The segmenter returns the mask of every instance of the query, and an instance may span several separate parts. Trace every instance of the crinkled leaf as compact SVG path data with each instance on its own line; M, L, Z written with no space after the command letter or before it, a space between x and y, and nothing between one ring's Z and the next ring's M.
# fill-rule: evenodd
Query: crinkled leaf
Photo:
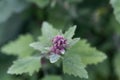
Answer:
M71 40L75 33L76 27L77 26L72 26L74 27L70 27L65 33L64 36L67 40Z
M29 48L29 44L33 42L33 40L32 36L28 34L29 35L24 35L20 36L17 40L11 42L2 47L2 52L8 55L15 55L21 58L23 57L30 56L34 51L30 46Z
M63 79L59 76L55 75L48 75L50 76L46 76L41 80L61 80Z
M87 43L86 42L85 40L80 40L79 42L74 45L69 49L68 54L70 53L74 53L72 54L77 55L75 54L80 55L82 61L85 65L90 64L96 64L100 62L101 62L106 59L107 56L102 52L98 50L97 49L92 47Z
M77 76L81 78L88 78L88 75L86 70L85 69L85 65L83 64L79 55L75 54L67 53L69 54L66 54L63 60L63 69L64 73L68 73L66 74Z
M14 62L12 66L9 68L8 73L11 74L16 74L29 73L29 75L31 75L35 72L38 72L41 66L40 63L40 57L27 57L29 58L20 59Z
M58 36L58 30L54 29L52 25L46 22L43 22L42 27L42 35L46 37L46 39L51 40L52 40L52 38L56 36L57 34Z
M120 23L120 0L111 0L111 2L110 2L114 10L114 13L118 22Z
M43 8L49 4L50 0L26 0L28 1L36 4L38 7Z

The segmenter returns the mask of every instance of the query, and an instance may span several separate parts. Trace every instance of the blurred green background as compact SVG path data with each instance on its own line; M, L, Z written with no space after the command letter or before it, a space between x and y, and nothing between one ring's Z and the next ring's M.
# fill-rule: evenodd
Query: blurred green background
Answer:
M106 53L108 57L109 58L102 63L99 63L97 66L91 65L87 67L88 73L89 71L89 76L90 76L88 80L120 80L120 23L119 25L120 16L119 18L120 12L120 0L111 0L111 4L110 5L110 0L0 0L0 47L3 47L2 46L10 41L15 40L19 35L29 33L36 37L41 34L40 29L41 29L41 25L43 21L47 21L55 26L55 28L60 29L66 30L67 29L72 25L77 25L77 29L75 33L75 37L79 37L83 39L87 39L89 43L93 46L94 46L98 49ZM56 76L54 78L54 73L56 75L61 75L61 68L53 66L51 66L48 70L49 74L53 75L53 76L49 76L45 78L44 77L43 72L42 70L32 76L31 77L25 74L23 75L11 75L7 74L8 67L12 64L12 61L16 59L16 56L8 55L6 55L2 53L0 53L0 80L61 80L60 78ZM84 80L82 79L76 78L72 76L64 75L62 76L64 80Z

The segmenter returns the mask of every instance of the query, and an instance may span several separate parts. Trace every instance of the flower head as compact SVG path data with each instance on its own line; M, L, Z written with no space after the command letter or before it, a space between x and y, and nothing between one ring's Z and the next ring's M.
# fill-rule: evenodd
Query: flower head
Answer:
M65 50L67 46L67 40L62 36L60 35L58 35L54 37L52 41L53 44L51 48L51 52L56 54L60 54L58 55L63 54L65 53Z

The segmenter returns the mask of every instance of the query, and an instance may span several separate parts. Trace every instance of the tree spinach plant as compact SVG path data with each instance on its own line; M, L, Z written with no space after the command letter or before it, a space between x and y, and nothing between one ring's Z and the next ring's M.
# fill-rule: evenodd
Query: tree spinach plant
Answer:
M77 27L75 26L71 27L67 30L65 31L59 30L53 27L50 23L46 22L43 22L41 30L42 34L42 35L37 37L35 40L31 34L22 35L16 40L9 43L2 47L2 52L7 54L8 55L13 55L18 56L18 58L17 60L13 62L12 66L8 69L7 73L10 74L15 74L20 75L18 74L28 73L29 75L33 75L34 73L39 71L45 67L44 64L49 64L53 65L56 64L63 65L58 67L62 67L63 71L63 74L73 75L74 76L82 78L88 78L88 73L86 69L87 65L95 64L95 65L100 62L101 62L107 58L107 56L102 52L93 47L91 47L89 43L85 40L80 38L76 38L74 37L75 31ZM53 78L57 79L55 80L59 80L62 78L58 77L49 76L48 78L42 80L49 80Z

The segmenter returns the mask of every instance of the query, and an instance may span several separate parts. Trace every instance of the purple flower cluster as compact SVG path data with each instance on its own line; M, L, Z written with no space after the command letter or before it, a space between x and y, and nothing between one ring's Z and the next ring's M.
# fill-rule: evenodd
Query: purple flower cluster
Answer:
M67 41L63 36L57 35L58 36L54 37L52 41L53 45L51 48L51 52L56 54L60 54L58 55L63 54L64 54L65 50L67 46Z

